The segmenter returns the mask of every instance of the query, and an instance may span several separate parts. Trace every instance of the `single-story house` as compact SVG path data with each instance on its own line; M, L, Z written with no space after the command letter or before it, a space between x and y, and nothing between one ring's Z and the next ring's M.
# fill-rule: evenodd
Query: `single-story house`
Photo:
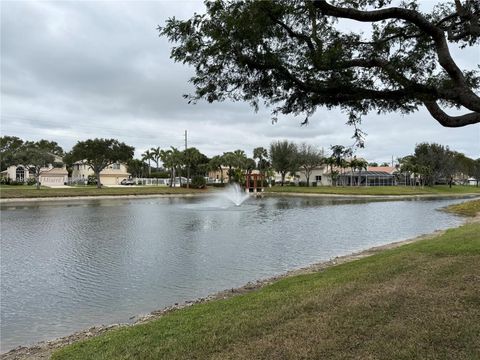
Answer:
M326 165L322 165L315 168L311 171L309 180L310 186L314 185L319 186L328 186L332 185L331 172L330 174L329 169ZM304 183L307 181L305 172L299 170L296 174L299 182Z
M347 172L339 175L339 182L345 186L388 186L396 185L395 176L385 171L368 171L363 171Z

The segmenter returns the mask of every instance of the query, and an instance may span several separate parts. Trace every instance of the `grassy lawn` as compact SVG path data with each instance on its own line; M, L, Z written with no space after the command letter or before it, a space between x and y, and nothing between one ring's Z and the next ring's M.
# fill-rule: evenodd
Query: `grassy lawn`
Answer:
M480 353L480 224L474 223L446 231L443 235L379 253L370 257L329 268L322 272L285 278L257 291L223 300L208 302L173 312L161 318L145 324L116 330L99 337L71 345L56 352L52 359L303 359L479 359Z
M276 186L266 189L267 192L278 193L301 193L324 194L358 195L435 195L458 194L476 193L480 194L480 187L470 186L462 186L456 185L451 188L441 185L440 186L428 187L393 186L363 187L339 187L322 186L316 187L282 186Z
M98 189L94 186L82 186L67 188L49 188L43 187L38 190L33 186L18 185L14 186L0 185L0 198L28 198L51 197L92 196L140 195L203 193L205 190L149 186L137 187L132 187L128 186L115 188L107 188ZM423 187L407 187L399 186L377 187L320 187L276 186L271 188L267 188L266 191L272 193L301 193L324 194L363 195L435 195L458 194L476 193L480 195L480 187L468 186L455 186L451 188L447 186Z
M18 186L0 186L0 198L28 198L51 197L93 196L138 195L165 194L180 194L201 193L206 191L204 190L200 190L180 188L160 187L152 186L136 187L124 186L126 187L110 188L106 187L98 189L94 186L63 188L42 188L38 190L33 186Z

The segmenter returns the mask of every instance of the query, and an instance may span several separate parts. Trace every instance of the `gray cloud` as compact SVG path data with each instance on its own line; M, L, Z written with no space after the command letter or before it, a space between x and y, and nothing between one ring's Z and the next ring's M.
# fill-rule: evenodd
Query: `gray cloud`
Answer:
M307 142L328 149L331 144L352 144L353 129L345 125L346 117L339 111L319 110L312 118L308 126L299 126L303 118L281 117L278 123L272 125L269 110L263 108L256 114L247 104L227 102L211 104L200 102L195 105L188 105L181 95L192 91L188 81L193 71L182 64L175 64L169 57L171 44L164 38L158 38L157 25L162 25L168 17L186 18L204 9L201 1L67 1L63 2L3 1L1 5L1 135L13 135L32 140L43 138L53 139L67 149L80 140L96 137L114 137L136 147L136 155L151 147L183 147L183 131L188 128L190 144L210 156L239 148L246 150L249 156L255 146L267 147L270 142L279 139L288 139L298 142ZM472 157L480 157L480 129L478 125L460 129L446 129L437 124L424 110L408 116L394 114L365 116L362 129L368 133L366 149L357 150L360 155L372 160L384 161L411 153L416 143L424 141L443 143ZM451 49L462 67L475 68L479 62L478 48L464 51Z

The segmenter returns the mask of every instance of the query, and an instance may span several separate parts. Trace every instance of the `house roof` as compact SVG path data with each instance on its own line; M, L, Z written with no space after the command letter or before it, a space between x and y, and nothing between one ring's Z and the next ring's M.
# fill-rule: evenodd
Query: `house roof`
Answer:
M47 168L41 169L40 174L40 175L44 175L63 176L68 175L68 171L66 169L62 168L53 168L47 169L49 168Z
M394 174L393 173L396 169L395 167L387 166L378 166L376 167L372 166L368 166L367 169L369 171L385 172L390 174Z

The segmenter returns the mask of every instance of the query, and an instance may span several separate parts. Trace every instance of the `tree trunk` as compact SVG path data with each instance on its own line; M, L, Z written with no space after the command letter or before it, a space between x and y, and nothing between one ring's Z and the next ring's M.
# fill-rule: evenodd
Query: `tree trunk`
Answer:
M35 174L36 185L36 189L39 190L40 188L40 178L39 180L40 176L40 173L36 174L38 173Z
M95 171L94 174L95 172L95 176L97 180L97 188L101 188L101 182L100 175L100 171Z
M285 176L286 175L283 171L281 174L281 184L282 188L284 186Z
M191 187L190 186L190 168L191 167L187 166L187 188Z

